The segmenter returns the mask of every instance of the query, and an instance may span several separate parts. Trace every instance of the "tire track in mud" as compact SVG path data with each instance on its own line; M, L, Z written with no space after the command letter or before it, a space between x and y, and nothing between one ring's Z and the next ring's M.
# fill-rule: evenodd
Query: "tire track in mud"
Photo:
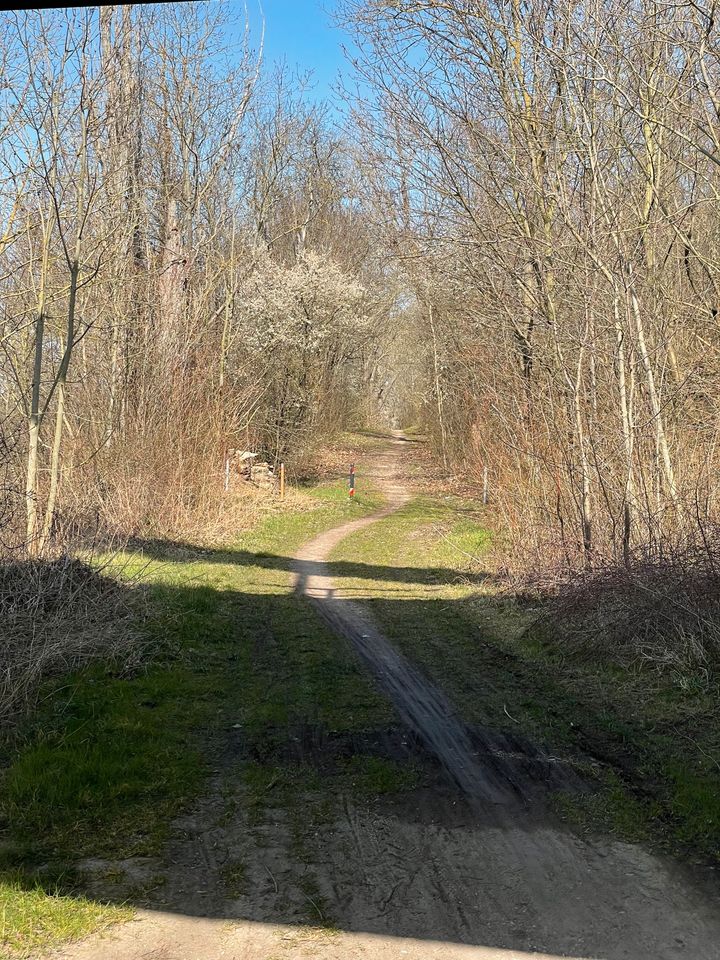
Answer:
M334 631L350 641L380 687L392 701L401 719L425 748L441 765L449 779L470 799L493 805L501 805L527 799L537 791L537 783L531 783L514 758L532 761L537 767L552 761L538 750L515 739L511 742L497 732L469 730L443 692L433 683L384 636L362 604L337 595L327 560L335 547L348 536L373 524L402 508L410 500L410 494L394 475L395 458L392 447L378 456L372 476L387 497L387 505L371 515L349 522L325 532L303 546L293 561L296 591L305 596ZM577 785L572 773L568 771L566 779ZM403 440L398 437L391 444L402 444Z

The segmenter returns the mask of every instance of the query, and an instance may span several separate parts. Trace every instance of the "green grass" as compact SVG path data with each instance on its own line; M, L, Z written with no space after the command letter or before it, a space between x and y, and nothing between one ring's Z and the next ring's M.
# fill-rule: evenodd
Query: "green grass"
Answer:
M351 449L354 451L371 451L381 449L384 445L386 440L392 438L392 431L381 429L360 429L353 432L345 432L338 434L332 446L336 449Z
M222 881L229 895L234 896L240 896L246 893L248 889L247 867L241 860L231 860L224 866L221 876Z
M383 499L367 487L350 503L343 483L308 489L301 510L274 515L221 551L152 543L118 560L124 576L144 567L144 585L135 600L144 632L155 642L155 657L142 669L128 672L121 663L101 664L45 685L41 708L2 749L3 768L0 786L0 889L5 911L3 947L12 956L33 946L79 936L127 912L85 900L75 863L85 857L116 859L158 855L168 837L171 819L199 795L226 731L239 727L258 755L275 764L275 753L296 724L315 724L328 730L360 730L389 722L391 709L375 691L350 650L319 623L311 607L291 590L290 557L300 544L322 530L377 508Z
M28 890L23 883L7 879L0 884L0 950L4 956L27 957L35 956L37 950L56 944L82 938L92 931L131 917L132 909L97 904L80 897L65 897L61 895L53 895L46 889L40 886Z
M720 835L720 778L716 769L699 773L689 768L689 763L672 756L664 765L664 771L672 786L670 797L671 811L677 822L677 832L683 840L693 843L701 839L703 846L715 850L720 857L718 846Z
M575 798L558 797L558 810L583 829L608 830L627 839L651 840L707 858L720 856L720 733L717 722L718 691L607 663L573 660L555 643L551 633L529 630L537 610L498 593L491 580L484 580L483 554L491 543L480 506L454 498L420 497L410 501L402 510L339 543L331 559L337 577L348 594L364 599L391 640L443 687L466 721L526 735L576 759L581 769L583 754L600 759L584 770L595 783L595 793Z
M399 794L413 789L419 784L421 777L420 769L412 763L395 761L382 757L377 757L356 755L348 759L341 768L341 775L345 778L344 789L355 798L374 798Z
M649 798L634 795L612 769L605 768L599 774L598 788L593 791L577 795L557 793L554 797L554 808L561 818L573 824L582 832L594 834L600 831L611 834L627 842L650 844L655 840L653 821L662 816L662 808Z

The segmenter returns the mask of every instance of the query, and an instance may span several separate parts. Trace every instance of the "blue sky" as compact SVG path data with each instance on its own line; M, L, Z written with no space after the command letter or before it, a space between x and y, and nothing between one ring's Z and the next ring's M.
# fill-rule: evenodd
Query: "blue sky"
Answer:
M261 0L265 19L265 46L264 59L267 66L284 58L290 67L298 66L302 72L312 70L314 87L312 91L313 98L333 97L331 88L344 64L341 43L346 41L345 34L331 25L331 13L335 6L335 0ZM247 0L248 10L255 37L259 36L260 17L258 10L258 0Z

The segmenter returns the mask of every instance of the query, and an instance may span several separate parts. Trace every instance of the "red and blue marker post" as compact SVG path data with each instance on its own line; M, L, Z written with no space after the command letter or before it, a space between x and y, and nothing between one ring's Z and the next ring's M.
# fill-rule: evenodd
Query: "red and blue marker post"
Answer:
M349 497L353 499L355 492L355 465L354 463L350 465L349 482Z

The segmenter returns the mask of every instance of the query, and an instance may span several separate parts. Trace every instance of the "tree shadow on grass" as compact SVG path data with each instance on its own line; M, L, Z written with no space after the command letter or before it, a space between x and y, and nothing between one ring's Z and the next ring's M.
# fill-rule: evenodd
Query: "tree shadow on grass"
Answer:
M258 567L270 570L291 571L293 567L293 556L231 548L222 549L202 548L180 541L135 538L128 542L127 549L156 560L174 563L190 562ZM440 585L461 582L476 585L482 584L493 578L491 574L481 571L456 570L449 567L419 567L379 565L360 562L337 561L332 564L333 576L339 580L356 579L413 584L431 583ZM308 572L311 575L324 573L326 569L325 564L308 562Z

